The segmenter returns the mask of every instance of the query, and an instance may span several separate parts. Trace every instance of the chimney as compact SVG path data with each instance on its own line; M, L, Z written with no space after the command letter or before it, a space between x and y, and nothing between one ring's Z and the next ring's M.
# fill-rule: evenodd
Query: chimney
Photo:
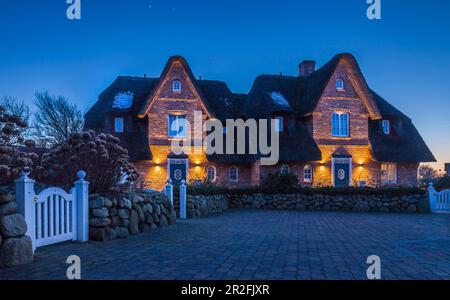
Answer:
M299 66L299 77L305 77L309 75L313 72L315 71L316 62L312 60L305 60L301 62Z

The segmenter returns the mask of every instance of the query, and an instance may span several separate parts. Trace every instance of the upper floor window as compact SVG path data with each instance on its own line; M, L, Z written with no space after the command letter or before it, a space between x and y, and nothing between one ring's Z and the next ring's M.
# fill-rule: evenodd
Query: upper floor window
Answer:
M384 134L389 135L390 133L390 121L388 120L382 120L382 129Z
M124 131L124 119L122 118L115 118L114 121L114 132L117 133L123 133Z
M382 163L381 166L381 179L383 184L396 184L397 182L397 165L394 163Z
M341 79L337 79L336 82L336 89L341 91L344 90L344 81Z
M283 117L279 116L277 117L275 117L276 123L276 127L275 125L276 132L283 132L284 130L284 121Z
M290 169L289 165L285 164L281 166L280 174L281 173L283 175L288 174L290 173Z
M308 165L304 167L304 182L312 182L313 178L313 171L311 166Z
M187 131L186 116L182 115L169 115L168 122L168 136L172 138L187 138Z
M216 172L216 168L213 166L209 166L207 169L207 181L211 183L214 182L215 182L217 176Z
M173 93L174 92L176 93L181 92L181 81L177 80L174 80L172 84L173 89Z
M333 113L332 114L332 136L337 137L349 137L349 113L345 112L335 112Z
M230 182L238 182L239 176L238 172L239 174L238 168L233 166L229 170L229 178Z

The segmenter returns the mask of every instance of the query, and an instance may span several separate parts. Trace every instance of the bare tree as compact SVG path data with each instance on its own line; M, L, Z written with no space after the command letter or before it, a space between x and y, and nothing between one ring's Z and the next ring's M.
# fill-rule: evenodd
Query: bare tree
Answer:
M37 109L33 116L34 116L33 125L33 133L36 137L39 146L51 146L66 141L73 133L77 133L82 131L84 124L83 114L76 104L70 103L67 98L60 96L51 96L46 92L37 92L35 95L35 99L34 103Z
M439 177L439 174L437 170L428 165L421 165L419 168L419 178L422 179L435 179Z
M28 123L30 115L29 108L23 102L19 102L16 98L10 97L4 97L0 102L0 144L5 145L18 145L23 144L28 128Z

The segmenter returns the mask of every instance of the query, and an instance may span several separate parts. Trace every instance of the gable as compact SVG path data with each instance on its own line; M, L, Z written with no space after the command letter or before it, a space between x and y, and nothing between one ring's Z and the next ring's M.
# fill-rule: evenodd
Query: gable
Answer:
M363 75L354 57L348 54L343 54L338 57L334 67L330 69L330 73L324 89L321 94L320 99L329 97L338 99L340 98L344 99L359 98L365 108L360 113L368 113L372 120L378 120L382 118L382 116L374 96L369 88ZM342 79L344 83L344 90L339 92L336 88L336 80Z
M139 111L138 116L140 118L145 118L145 117L152 107L157 99L197 100L204 113L209 117L214 117L213 113L201 91L198 87L192 72L185 59L179 56L175 56L170 58L160 77L160 81L154 91L149 96L143 104ZM180 81L182 89L180 93L173 91L173 87L172 85L174 80Z

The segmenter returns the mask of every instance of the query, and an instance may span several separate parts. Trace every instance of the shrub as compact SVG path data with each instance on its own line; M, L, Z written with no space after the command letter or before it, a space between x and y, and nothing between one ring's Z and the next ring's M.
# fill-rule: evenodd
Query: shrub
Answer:
M72 134L66 142L56 145L47 153L42 156L41 163L37 170L39 180L48 184L55 184L67 187L71 186L76 179L76 174L78 170L83 170L87 173L86 180L90 182L90 192L105 192L125 187L127 183L131 183L137 180L139 176L134 166L129 163L129 158L127 150L120 146L120 140L109 134L97 134L92 131L85 132ZM123 184L118 184L121 180Z
M286 174L283 174L278 173L274 174L269 174L262 184L262 189L265 190L276 192L282 192L288 189L299 186L298 185L298 177L295 175L290 173Z
M243 195L266 194L270 195L277 194L297 194L312 195L316 194L327 195L370 195L394 197L399 197L409 195L421 195L425 194L426 190L417 188L375 188L363 187L365 188L355 187L338 188L334 187L322 187L316 188L295 186L291 186L283 189L269 189L263 186L259 187L230 188L210 185L202 185L198 186L188 186L187 193L190 195L202 195L206 196L211 195L221 195L225 194L232 195Z
M442 177L436 180L434 184L435 185L435 189L439 191L443 190L450 189L450 177L446 176L448 177Z

